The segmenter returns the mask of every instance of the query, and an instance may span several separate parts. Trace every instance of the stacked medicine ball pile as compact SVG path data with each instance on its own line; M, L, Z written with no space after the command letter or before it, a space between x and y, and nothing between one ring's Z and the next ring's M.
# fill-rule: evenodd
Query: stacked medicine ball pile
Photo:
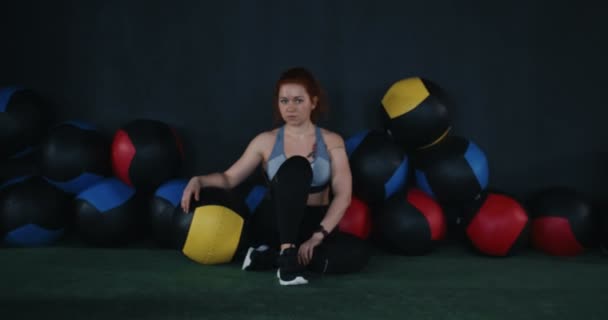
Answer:
M466 239L478 253L494 256L509 256L528 243L531 233L534 246L550 254L569 255L578 253L591 244L592 227L591 210L587 201L574 191L556 191L552 189L532 196L529 202L525 203L506 193L489 189L489 167L485 152L475 142L454 133L445 96L437 85L425 79L414 77L398 81L389 88L381 100L385 120L383 130L366 130L351 137L346 141L353 178L353 204L347 214L360 216L358 230L372 230L372 238L382 246L399 254L416 255L430 253L443 238Z
M68 217L65 213L69 202L62 192L42 177L42 172L39 159L42 141L49 127L49 118L50 112L46 103L41 97L32 91L17 87L0 88L0 139L2 147L0 151L0 236L3 244L15 246L36 246L54 242L63 235L65 229L68 224Z
M108 136L88 123L71 121L52 124L50 106L37 94L29 90L14 88L0 88L0 202L0 241L2 245L26 247L52 244L71 231L90 246L121 246L150 233L159 246L181 250L190 259L205 264L225 263L231 260L242 241L244 220L265 205L266 187L258 184L243 200L233 193L211 188L204 189L189 214L181 210L179 202L187 181L177 178L185 155L179 136L171 126L160 121L144 119L130 121ZM371 238L391 250L401 254L416 255L430 253L445 236L462 233L479 253L505 257L530 239L536 248L555 255L574 255L593 245L594 220L589 202L573 189L548 189L531 196L525 206L513 197L504 193L488 191L488 164L483 150L472 141L453 134L448 108L437 87L422 78L409 78L397 82L389 88L381 101L386 120L383 130L365 130L351 137L346 141L353 177L353 200L339 226L341 230L365 239ZM603 235L608 235L607 220L603 220Z
M3 246L22 247L52 245L67 234L73 234L89 246L102 247L122 246L151 234L160 246L180 249L189 257L203 263L216 263L230 260L239 242L243 220L239 214L245 211L234 198L221 190L205 190L195 205L193 214L184 213L177 205L186 182L177 179L184 157L184 152L178 135L174 129L161 121L142 119L130 121L115 132L111 138L89 123L70 121L53 124L49 116L53 113L48 103L34 92L16 87L0 88L0 137L2 144L0 163L0 241Z

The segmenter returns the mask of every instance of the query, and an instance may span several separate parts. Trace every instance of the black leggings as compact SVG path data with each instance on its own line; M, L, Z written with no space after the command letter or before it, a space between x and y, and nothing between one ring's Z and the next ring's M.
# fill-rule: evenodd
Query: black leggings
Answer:
M278 249L280 244L291 243L297 246L311 237L326 214L327 206L307 206L306 202L309 193L312 176L311 164L304 157L294 156L284 162L270 183L270 193L261 204L261 208L251 220L249 227L251 245L256 246L265 244ZM352 235L338 231L336 227L314 251L312 260L309 268L314 271L324 273L345 273L358 271L366 265L369 260L371 249L367 242Z

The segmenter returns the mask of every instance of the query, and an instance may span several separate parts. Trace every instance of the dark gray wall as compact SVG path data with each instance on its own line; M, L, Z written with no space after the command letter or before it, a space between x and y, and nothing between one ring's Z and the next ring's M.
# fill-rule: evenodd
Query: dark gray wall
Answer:
M606 105L604 97L608 28L600 2L572 1L306 1L114 1L27 1L6 3L0 14L0 25L3 35L0 39L0 84L19 84L36 89L54 100L58 119L79 119L96 123L110 133L133 118L146 117L164 120L178 128L185 139L189 156L186 174L223 170L232 163L255 134L272 126L270 105L274 81L282 70L295 65L310 67L326 87L332 106L330 118L322 124L348 137L361 129L379 126L377 111L382 95L391 83L407 76L425 76L442 86L452 98L451 110L456 133L472 139L486 151L490 164L492 185L519 194L550 184L569 185L598 196L604 193L604 182L608 177L606 147Z

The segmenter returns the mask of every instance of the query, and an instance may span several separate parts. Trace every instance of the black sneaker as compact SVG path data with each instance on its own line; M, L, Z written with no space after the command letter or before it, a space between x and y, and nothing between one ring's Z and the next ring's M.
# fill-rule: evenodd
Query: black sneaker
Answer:
M299 264L297 257L298 252L296 248L290 248L283 250L278 259L279 264L279 268L277 272L277 277L281 285L296 285L307 284L308 280L305 279L303 275L305 268L303 265Z
M276 250L270 249L267 245L262 245L256 248L252 247L251 246L248 250L243 262L242 270L249 271L267 270L276 267L278 255Z

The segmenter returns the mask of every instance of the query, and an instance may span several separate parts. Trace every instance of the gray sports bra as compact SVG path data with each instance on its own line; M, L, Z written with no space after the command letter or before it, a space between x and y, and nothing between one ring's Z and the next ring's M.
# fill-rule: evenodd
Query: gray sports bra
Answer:
M313 160L311 163L313 174L310 193L315 193L324 190L329 184L331 177L331 161L321 131L320 127L315 127L316 143L313 153ZM274 176L282 164L287 159L284 152L284 126L278 130L275 142L266 167L266 173L269 180L272 180Z

